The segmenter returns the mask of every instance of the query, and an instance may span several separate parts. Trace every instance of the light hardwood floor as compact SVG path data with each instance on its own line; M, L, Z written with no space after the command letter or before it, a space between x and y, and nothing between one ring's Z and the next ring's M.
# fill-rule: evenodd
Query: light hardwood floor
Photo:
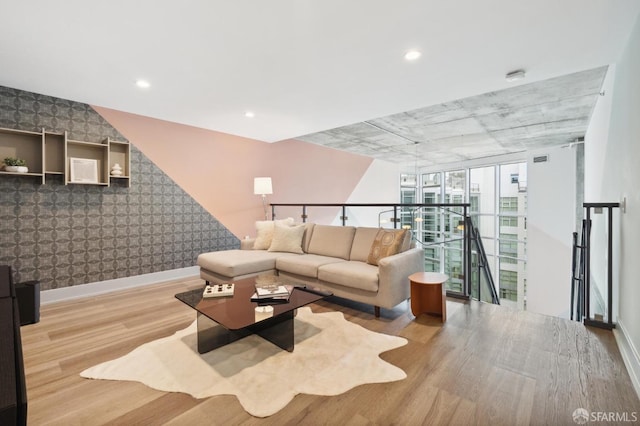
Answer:
M310 306L314 312L341 310L349 320L372 330L406 337L410 344L380 356L404 370L409 378L395 383L363 385L336 397L300 395L276 415L262 420L248 415L233 396L221 396L198 400L183 394L160 392L134 382L91 380L80 378L79 372L90 366L124 355L143 343L169 335L191 323L195 317L195 311L173 298L174 294L204 285L199 279L172 282L90 298L42 306L40 323L21 327L28 391L28 419L30 425L100 425L104 424L143 425L161 424L184 425L286 424L387 425L449 424L516 425L520 424L573 425L572 412L579 407L592 411L640 413L640 402L634 391L611 332L588 328L570 321L479 303L448 302L448 320L443 326L434 318L422 316L415 319L405 305L392 310L382 310L382 318L375 319L372 308L343 301L323 301Z

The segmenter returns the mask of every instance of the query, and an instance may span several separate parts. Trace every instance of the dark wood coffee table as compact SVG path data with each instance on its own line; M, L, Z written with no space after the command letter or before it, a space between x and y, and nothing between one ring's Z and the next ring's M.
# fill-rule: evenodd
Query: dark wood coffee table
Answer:
M197 329L198 353L205 353L217 348L228 344L252 334L256 334L285 350L292 352L294 348L294 314L296 309L325 298L331 294L297 285L287 280L282 280L282 284L294 286L287 303L280 302L269 305L273 307L273 315L269 317L263 312L256 312L256 308L260 305L268 305L268 302L252 302L251 297L255 291L255 277L245 279L234 281L235 287L233 296L202 299L203 289L199 288L186 292L175 294L176 298L197 311Z

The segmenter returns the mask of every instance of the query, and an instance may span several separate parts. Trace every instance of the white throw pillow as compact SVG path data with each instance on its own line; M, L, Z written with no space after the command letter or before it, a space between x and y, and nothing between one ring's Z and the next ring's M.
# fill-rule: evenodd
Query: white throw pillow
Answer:
M270 247L272 240L274 232L274 221L256 221L256 239L254 243L253 249L258 250L266 250ZM286 226L291 226L294 222L294 218L288 218L281 220L276 220L275 223L279 223Z
M273 239L268 251L273 252L287 252L301 254L303 253L302 246L302 242L305 229L305 225L293 225L289 226L276 223L274 228Z

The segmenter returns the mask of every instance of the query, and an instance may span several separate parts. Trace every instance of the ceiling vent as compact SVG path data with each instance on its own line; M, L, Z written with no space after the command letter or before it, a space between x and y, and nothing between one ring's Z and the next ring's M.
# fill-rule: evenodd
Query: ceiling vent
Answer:
M534 156L533 159L533 163L539 163L548 162L549 160L549 155L543 155L539 156Z
M505 75L505 78L507 82L513 82L517 81L522 80L525 78L526 74L524 70L516 70Z

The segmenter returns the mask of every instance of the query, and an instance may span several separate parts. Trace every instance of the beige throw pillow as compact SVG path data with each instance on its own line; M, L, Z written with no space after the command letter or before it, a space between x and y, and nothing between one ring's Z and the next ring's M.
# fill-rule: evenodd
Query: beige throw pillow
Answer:
M404 229L399 230L379 229L371 248L367 261L367 263L378 266L380 259L399 253L407 235L408 230Z
M292 225L294 222L294 218L287 218L287 219L272 221L256 221L256 225L255 223L257 233L253 248L255 250L267 250L270 246L272 241L274 230L274 223L279 223L288 226Z
M301 254L303 253L302 246L302 242L305 229L305 225L294 225L290 226L276 223L274 228L273 239L268 251L273 252L287 252Z

